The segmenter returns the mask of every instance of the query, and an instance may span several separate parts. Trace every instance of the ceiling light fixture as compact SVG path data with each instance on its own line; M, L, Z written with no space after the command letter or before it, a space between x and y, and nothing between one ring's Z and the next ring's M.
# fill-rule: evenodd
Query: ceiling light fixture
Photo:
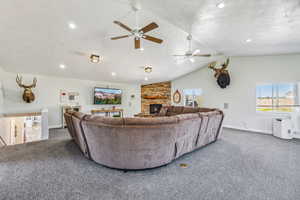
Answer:
M73 30L77 28L77 25L73 22L71 22L68 24L69 28Z
M138 50L143 51L144 51L144 48L142 47Z
M93 63L98 63L103 60L103 57L100 56L95 54L92 54L90 57L90 61Z
M148 77L145 77L144 80L147 81L149 80Z
M252 39L249 38L245 41L248 43L252 42Z
M150 66L146 66L144 69L145 73L151 73L152 71L152 67Z
M225 5L224 1L220 2L216 5L216 6L221 9L225 7Z
M61 64L58 66L62 69L65 69L67 67L63 64Z
M116 72L112 72L111 74L112 76L116 76Z

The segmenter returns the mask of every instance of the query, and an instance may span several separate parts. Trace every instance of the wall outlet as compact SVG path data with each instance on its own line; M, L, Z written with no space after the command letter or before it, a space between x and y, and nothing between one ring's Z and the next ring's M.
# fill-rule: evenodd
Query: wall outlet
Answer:
M229 107L229 103L224 103L224 109L228 109Z

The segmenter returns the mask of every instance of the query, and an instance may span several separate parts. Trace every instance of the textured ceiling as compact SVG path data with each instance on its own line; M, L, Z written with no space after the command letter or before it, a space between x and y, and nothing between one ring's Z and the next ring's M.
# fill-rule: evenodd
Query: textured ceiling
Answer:
M150 0L142 0L143 6L177 26L188 32L192 32L193 36L202 44L216 50L228 55L264 55L277 54L300 53L300 0L224 0L225 6L222 10L215 6L223 0L190 0L186 1L178 0ZM252 43L245 43L248 38L252 39Z
M216 7L217 1L211 0L141 0L142 9L139 13L140 27L154 21L161 26L157 30L150 32L150 35L164 39L164 43L160 45L148 42L143 42L144 52L133 50L133 38L115 41L111 41L108 37L126 34L122 29L113 24L113 20L119 20L134 28L134 17L127 0L91 0L87 1L77 0L60 1L56 0L30 0L26 1L14 0L2 0L0 8L1 15L0 22L0 66L10 72L39 74L92 80L134 83L145 83L144 78L148 77L150 82L170 80L195 70L212 60L205 58L198 58L195 63L186 62L177 66L172 54L185 53L187 46L186 39L187 33L191 32L197 41L193 42L194 49L199 49L204 53L210 53L221 52L227 55L254 55L279 54L300 52L300 13L298 0L271 0L225 0L226 8L220 9ZM91 64L83 54L98 53L104 57L104 62L100 64ZM140 66L153 65L153 73L149 75L145 74ZM74 30L70 30L67 24L72 21L79 27ZM61 70L59 64L65 64L67 69ZM244 41L249 38L253 39L250 44ZM118 76L112 77L110 72L116 72Z

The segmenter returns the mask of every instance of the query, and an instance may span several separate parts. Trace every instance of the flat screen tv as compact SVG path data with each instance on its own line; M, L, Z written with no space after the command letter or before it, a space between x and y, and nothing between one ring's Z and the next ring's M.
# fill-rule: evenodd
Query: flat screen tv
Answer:
M103 88L95 87L94 90L94 104L99 105L118 105L122 103L122 91L119 89Z

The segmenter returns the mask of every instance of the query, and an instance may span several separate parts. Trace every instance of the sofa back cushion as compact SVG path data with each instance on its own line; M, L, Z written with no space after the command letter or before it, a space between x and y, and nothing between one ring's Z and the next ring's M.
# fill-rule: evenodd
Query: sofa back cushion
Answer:
M198 139L196 143L198 148L206 144L208 144L216 140L218 135L217 135L223 119L223 115L221 111L215 110L216 111L205 112L199 113L199 114L202 119L202 123Z
M124 118L124 125L140 125L142 126L153 125L172 124L174 124L178 123L178 118L174 117L154 117L152 118Z
M195 147L202 120L199 115L198 113L191 113L187 114L182 114L175 116L179 119L179 124L177 125L176 140L175 146L176 148L176 158L180 156L193 150Z
M190 113L195 113L200 112L200 108L188 107L184 107L183 110L182 114L183 112L183 114Z
M168 106L167 116L172 116L180 114L182 114L184 107L182 106L170 106L169 108Z
M118 118L109 117L97 116L89 115L85 117L86 122L87 121L101 125L109 126L120 125L124 125L124 118L116 117Z
M75 141L78 145L85 156L88 156L88 151L85 140L84 132L82 130L81 123L83 119L86 115L82 113L78 112L77 112L72 115L72 119L74 127L75 132L74 136Z
M177 122L177 118L168 117L156 118L124 118L125 126L115 125L111 127L95 123L95 121L88 120L84 120L82 124L91 154L91 158L98 163L115 168L128 169L142 169L160 166L171 162L174 158L174 149L176 129L178 127L173 123Z
M72 139L75 139L75 132L72 120L72 114L67 112L65 113L64 114L64 118L66 122L67 128Z

